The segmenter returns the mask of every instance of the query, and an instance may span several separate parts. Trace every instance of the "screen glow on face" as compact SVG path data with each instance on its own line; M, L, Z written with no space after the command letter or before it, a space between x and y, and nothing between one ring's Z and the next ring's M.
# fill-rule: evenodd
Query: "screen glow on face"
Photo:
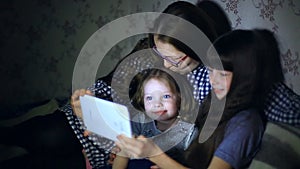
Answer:
M208 69L210 83L212 87L213 92L215 93L218 99L221 99L225 97L228 93L229 92L232 80L233 74L231 71L219 70L208 67L207 66L207 71Z
M176 98L175 94L171 92L170 88L167 85L160 81L156 79L151 79L145 84L144 89L144 102L146 114L151 118L155 120L160 121L168 120L172 118L176 118L178 113L176 102Z

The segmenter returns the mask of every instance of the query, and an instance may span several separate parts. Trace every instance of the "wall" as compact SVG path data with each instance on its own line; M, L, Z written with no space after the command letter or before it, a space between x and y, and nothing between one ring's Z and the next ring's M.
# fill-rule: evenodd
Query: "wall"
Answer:
M54 0L30 0L24 1L12 0L12 1L0 1L0 48L1 52L0 59L1 93L0 98L1 110L6 110L26 104L53 98L58 97L67 97L71 95L72 76L74 65L82 47L91 35L100 28L107 23L122 16L137 12L156 11L162 11L167 5L174 1L169 0L161 1L156 0L150 1L144 0L140 1L136 0L66 0L62 1ZM261 27L273 30L280 38L283 53L282 58L287 83L295 92L300 93L300 81L299 68L300 64L299 53L300 47L297 41L300 37L300 2L295 0L254 0L250 1L242 0L214 0L222 6L228 15L234 28L252 28ZM120 43L110 51L99 68L98 75L99 77L108 73L117 61L123 56L128 53L139 37L134 37ZM0 116L6 116L9 111L1 111ZM190 2L196 2L196 0Z

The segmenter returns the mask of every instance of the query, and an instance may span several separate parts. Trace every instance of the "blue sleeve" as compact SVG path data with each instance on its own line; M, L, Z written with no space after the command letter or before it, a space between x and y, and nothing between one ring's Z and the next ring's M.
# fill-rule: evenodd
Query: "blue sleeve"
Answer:
M248 167L254 157L258 151L260 147L261 142L264 131L264 126L261 118L258 112L253 110L247 110L239 113L230 120L227 125L225 129L224 139L223 140L217 149L214 155L222 159L228 163L234 168L238 169Z

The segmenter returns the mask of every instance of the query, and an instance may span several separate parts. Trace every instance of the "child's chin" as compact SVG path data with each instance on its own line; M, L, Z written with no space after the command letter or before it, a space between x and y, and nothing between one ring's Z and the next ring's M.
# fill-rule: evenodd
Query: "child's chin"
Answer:
M222 99L226 96L223 94L216 94L217 99L221 100Z

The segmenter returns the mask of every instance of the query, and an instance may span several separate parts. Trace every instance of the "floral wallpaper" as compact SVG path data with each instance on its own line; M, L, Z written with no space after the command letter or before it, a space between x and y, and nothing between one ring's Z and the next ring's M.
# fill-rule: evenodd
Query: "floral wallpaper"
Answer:
M64 97L69 97L72 92L72 76L74 65L82 47L92 34L104 25L120 17L137 12L162 11L173 0L166 0L162 1L156 0L149 1L145 0L68 0L61 1L55 0L30 0L24 1L18 0L0 1L0 48L1 52L0 59L1 64L0 69L1 81L0 86L2 90L0 97L1 106L0 117L7 116L11 109L26 104L34 103L53 98ZM282 49L282 58L287 84L296 92L300 95L300 60L299 55L300 47L297 41L300 37L300 2L296 0L214 0L224 9L232 23L233 29L242 28L256 28L258 27L267 28L275 32L278 36L280 40ZM111 50L104 59L100 66L98 73L99 77L104 75L110 71L119 59L130 51L140 36L136 36L127 40L122 41ZM198 0L189 0L194 4Z
M300 63L299 53L300 47L298 42L297 44L297 40L300 36L300 2L296 0L254 0L250 1L242 0L220 0L219 3L224 9L228 15L232 23L232 27L235 29L238 28L266 28L271 30L277 34L280 45L281 45L283 70L285 74L286 82L296 93L300 94L300 78L299 74L300 68L299 69Z

